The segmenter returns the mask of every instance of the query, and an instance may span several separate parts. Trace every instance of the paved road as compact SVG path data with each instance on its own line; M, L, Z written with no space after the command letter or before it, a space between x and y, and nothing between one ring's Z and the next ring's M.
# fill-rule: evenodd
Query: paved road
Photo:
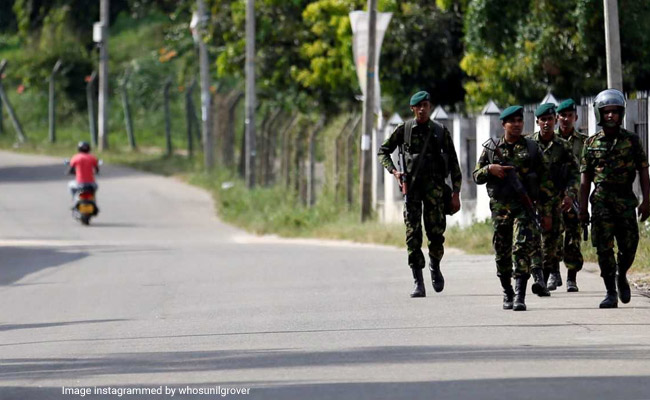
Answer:
M407 297L411 287L404 251L387 247L255 237L223 224L216 218L209 194L176 181L112 166L104 167L98 194L101 215L85 228L70 218L66 181L60 159L0 153L0 399L33 400L89 398L164 399L172 395L91 394L96 386L106 390L175 390L174 399L500 399L604 399L633 400L650 398L650 301L635 294L631 303L616 310L597 310L604 289L596 273L579 274L580 293L555 292L551 298L528 297L529 312L502 311L499 286L491 257L448 252L443 268L448 281L445 291L420 300ZM188 388L248 390L248 394L179 394Z

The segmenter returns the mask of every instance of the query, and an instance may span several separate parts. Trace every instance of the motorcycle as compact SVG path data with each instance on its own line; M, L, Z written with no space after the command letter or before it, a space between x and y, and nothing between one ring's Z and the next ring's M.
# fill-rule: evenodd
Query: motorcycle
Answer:
M77 184L77 186L73 188L73 201L72 214L74 218L84 225L90 225L90 219L98 214L99 210L97 206L95 193L96 191L96 184ZM64 160L64 165L69 166L69 160ZM102 164L100 160L100 165Z

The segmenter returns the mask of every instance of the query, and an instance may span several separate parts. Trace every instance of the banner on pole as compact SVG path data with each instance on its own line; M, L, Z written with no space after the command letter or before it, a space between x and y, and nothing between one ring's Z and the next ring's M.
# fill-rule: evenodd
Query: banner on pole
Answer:
M368 12L362 11L354 11L349 14L353 35L353 55L355 62L356 70L362 92L365 97L367 73L368 57L368 51L369 47L368 42L369 18ZM382 42L393 13L377 13L375 64L374 79L375 77L375 92L376 98L374 103L377 111L381 109L380 99L379 68L379 59Z

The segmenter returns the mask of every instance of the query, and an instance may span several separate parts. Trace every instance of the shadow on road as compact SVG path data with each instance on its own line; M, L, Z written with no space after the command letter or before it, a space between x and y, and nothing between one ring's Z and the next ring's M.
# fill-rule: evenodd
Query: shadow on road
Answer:
M564 400L568 398L580 400L606 399L627 400L648 399L647 395L650 390L650 376L635 376L625 377L610 375L594 377L581 376L573 377L488 379L474 379L442 381L386 382L334 382L320 383L258 381L251 377L252 384L247 382L175 383L155 383L144 385L102 385L97 387L111 387L122 390L139 388L156 389L164 392L170 388L176 390L173 399L191 400L224 398L219 395L179 395L179 389L194 388L249 388L249 394L228 394L225 398L244 399L277 399L290 400L294 399L377 400L421 399L452 400L470 399L493 400L513 399L522 400ZM17 387L0 387L0 397L4 400L43 400L76 398L80 395L62 395L62 387ZM84 385L83 380L75 387L91 390L83 398L94 399L105 398L172 399L168 394L156 395L136 395L110 396L91 393L95 385Z
M115 322L126 321L123 319L106 319L104 320L91 320L73 321L59 322L43 323L21 324L0 324L0 332L4 331L24 329L34 329L65 326L84 324L91 324L111 322Z
M52 248L40 247L0 247L0 286L9 285L21 279L25 276L39 271L43 269L58 266L75 261L88 256L88 252L74 251L68 250L64 252Z
M117 222L113 223L107 222L96 222L92 221L92 226L97 227L115 227L124 228L124 227L128 228L132 228L141 227L141 226L136 224L130 223L121 223Z
M0 183L24 183L29 184L37 182L56 181L61 181L63 185L67 185L68 181L75 178L67 173L67 169L62 160L61 164L50 164L30 166L22 166L0 167ZM100 184L102 180L127 176L138 174L138 172L125 168L117 167L107 166L101 168L101 173L97 179Z
M0 183L30 183L48 181L54 181L59 180L63 182L68 179L65 173L65 167L61 161L61 164L53 164L30 166L16 166L0 168Z
M79 379L110 375L195 372L240 370L358 366L375 367L386 364L401 364L408 368L410 364L439 363L478 362L490 363L530 360L562 362L580 360L598 360L613 361L650 360L650 347L635 345L587 346L532 348L528 347L431 346L398 346L357 348L329 351L299 351L282 349L173 352L119 353L103 357L39 359L21 358L3 359L0 368L0 380L33 379Z

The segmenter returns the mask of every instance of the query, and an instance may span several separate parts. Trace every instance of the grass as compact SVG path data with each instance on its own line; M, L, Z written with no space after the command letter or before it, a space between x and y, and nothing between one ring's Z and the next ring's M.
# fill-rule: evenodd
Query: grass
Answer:
M459 248L471 254L493 254L492 243L492 223L488 220L481 222L477 222L467 227L453 226L447 229L445 236L447 246Z

